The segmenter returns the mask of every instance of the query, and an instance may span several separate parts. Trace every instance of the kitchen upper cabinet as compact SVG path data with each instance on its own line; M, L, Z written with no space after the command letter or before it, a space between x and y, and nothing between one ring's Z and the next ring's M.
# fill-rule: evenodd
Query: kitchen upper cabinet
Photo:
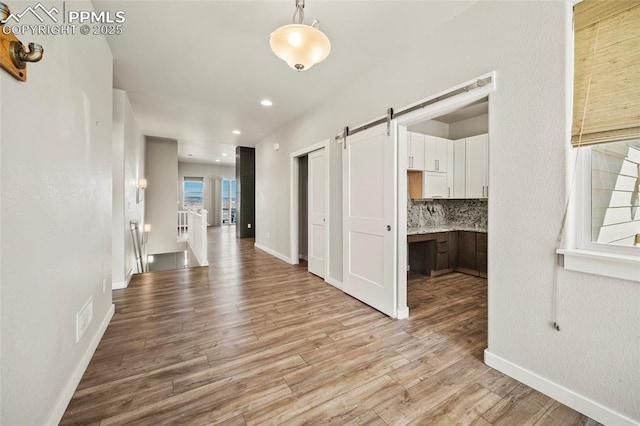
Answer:
M423 198L447 198L449 192L447 184L447 173L436 172L432 172L425 171L423 174Z
M412 132L408 132L408 170L419 170L421 171L425 169L425 135L417 133Z
M453 173L451 173L453 176L453 198L465 198L466 194L466 139L461 139L453 141Z
M424 142L424 170L438 172L447 172L449 163L449 155L452 151L452 147L451 140L434 136L425 135Z
M465 143L466 147L465 190L465 198L488 198L488 193L489 189L488 182L488 134L480 135L466 138Z

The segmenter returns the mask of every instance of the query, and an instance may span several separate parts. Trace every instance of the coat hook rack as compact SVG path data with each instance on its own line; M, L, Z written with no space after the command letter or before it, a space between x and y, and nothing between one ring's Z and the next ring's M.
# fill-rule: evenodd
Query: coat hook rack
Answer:
M44 52L43 47L35 43L29 43L27 51L23 45L12 32L6 33L2 27L10 15L10 10L6 4L0 2L0 30L0 67L5 70L17 79L23 82L27 80L27 73L26 64L29 62L37 62L41 60Z

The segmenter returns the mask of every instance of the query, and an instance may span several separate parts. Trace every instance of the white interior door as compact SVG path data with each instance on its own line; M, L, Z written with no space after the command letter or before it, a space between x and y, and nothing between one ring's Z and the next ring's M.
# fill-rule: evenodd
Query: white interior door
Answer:
M346 148L343 152L343 215L344 219L343 234L343 290L354 297L390 316L396 317L396 234L396 201L397 175L395 170L397 151L397 141L395 135L388 137L386 124L382 124L348 137L346 141Z
M326 208L325 203L325 151L324 148L313 152L308 155L308 252L308 271L320 277L325 278L325 233L326 219L325 212Z

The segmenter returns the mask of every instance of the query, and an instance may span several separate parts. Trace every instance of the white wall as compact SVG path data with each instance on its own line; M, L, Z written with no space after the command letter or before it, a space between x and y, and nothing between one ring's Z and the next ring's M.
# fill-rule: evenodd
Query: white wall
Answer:
M489 121L488 114L484 114L479 116L473 117L453 123L449 124L449 139L455 140L472 136L488 133L488 123Z
M112 57L104 37L82 36L29 36L26 40L43 44L46 54L40 63L28 65L28 82L22 83L0 70L1 164L1 218L2 228L1 251L1 357L2 409L0 423L4 425L40 425L59 421L112 314L111 291L103 292L103 280L111 281L111 222ZM79 343L75 343L75 315L89 297L93 297L94 319ZM91 3L76 3L83 10L91 9Z
M449 124L437 121L438 120L427 120L412 126L408 127L408 130L414 132L434 136L445 138L449 138L450 128Z
M493 70L497 71L498 91L490 97L490 178L492 193L489 203L489 352L556 385L562 386L613 411L640 421L640 368L640 347L637 343L640 335L640 285L632 282L564 271L556 267L555 244L563 214L565 193L565 156L568 145L569 116L565 107L571 101L566 81L570 69L571 5L563 2L485 2L478 3L433 34L425 27L423 37L408 43L405 50L380 55L380 63L334 93L328 94L326 102L260 142L256 148L256 242L285 256L289 255L289 156L292 152L334 135L346 125L353 126L383 115L388 107L399 108ZM341 147L333 142L330 146L331 190L330 234L331 266L330 277L341 279ZM562 332L552 330L552 292L554 271L559 272ZM415 4L415 13L424 13L430 2ZM281 144L278 152L270 148L275 141Z
M136 261L130 227L130 220L138 220L139 228L143 230L144 216L144 199L141 203L137 203L137 186L140 179L145 177L144 162L145 139L137 124L126 92L115 89L113 93L113 204L112 271L113 288L123 288L127 286L132 274L137 272Z
M178 164L177 141L173 139L169 139L153 137L146 137L145 164L145 171L147 176L148 186L145 192L145 212L146 222L152 226L148 241L148 254L169 253L185 250L185 243L177 243L177 233L178 189L176 184L178 180Z
M204 206L208 211L208 224L213 226L213 221L216 217L213 211L214 207L212 197L211 179L224 178L235 179L235 165L219 165L185 162L178 162L178 195L180 203L180 209L182 209L183 202L182 183L185 177L200 177L204 178Z

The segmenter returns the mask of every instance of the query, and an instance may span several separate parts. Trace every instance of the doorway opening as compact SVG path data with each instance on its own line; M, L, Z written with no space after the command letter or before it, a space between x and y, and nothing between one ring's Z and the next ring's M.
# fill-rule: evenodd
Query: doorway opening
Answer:
M221 210L222 225L235 225L237 221L236 208L236 179L230 178L223 178L221 181Z
M399 196L399 210L398 257L400 264L398 280L400 308L404 297L407 307L406 316L412 303L410 296L417 286L427 287L429 283L448 284L455 288L456 283L481 283L484 292L481 301L484 318L487 310L487 275L489 207L489 169L490 97L496 86L491 85L476 91L454 97L398 118L397 127L399 146L398 178Z
M291 184L291 192L290 257L291 264L299 264L301 259L307 263L308 271L326 280L329 269L329 222L328 218L329 206L329 177L328 140L302 149L291 154L290 160L291 168L290 180Z
M298 261L308 262L308 190L308 155L304 155L299 157L298 158L299 171L298 192L298 214L299 222L298 226L299 230L298 241Z

